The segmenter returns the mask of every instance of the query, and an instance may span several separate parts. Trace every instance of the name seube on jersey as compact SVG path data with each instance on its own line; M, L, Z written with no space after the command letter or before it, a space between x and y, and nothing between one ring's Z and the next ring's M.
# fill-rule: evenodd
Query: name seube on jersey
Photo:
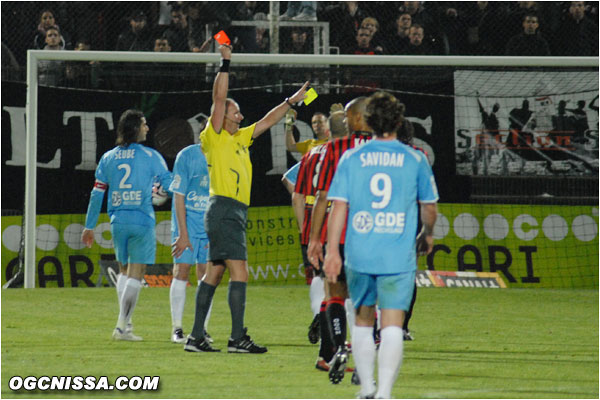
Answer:
M439 197L432 171L425 154L395 140L388 141L374 140L344 154L339 164L328 193L328 200L340 200L348 203L349 210L347 225L345 253L347 267L362 273L379 274L392 274L416 270L416 237L418 206L417 201L427 203L436 203ZM367 249L376 247L384 250L375 254Z
M324 157L320 169L318 179L316 185L316 190L321 190L328 191L340 160L343 154L349 149L357 147L372 139L371 134L357 133L352 133L352 135L340 138L328 143ZM322 229L322 237L326 237L327 219L325 219ZM345 226L339 243L344 244L345 240Z
M173 180L170 186L169 190L174 193L185 196L186 220L189 237L207 237L204 226L204 215L208 207L209 195L209 175L207 162L199 144L188 146L179 152L176 158L173 171ZM178 235L178 227L176 218L172 218L172 231L176 238ZM175 214L175 201L173 201L172 210L173 217Z
M99 213L104 193L108 185L108 194L107 209L111 223L133 224L151 226L155 224L155 216L152 204L152 188L153 182L158 180L164 188L168 188L171 182L171 175L163 158L156 150L137 143L125 147L118 146L104 154L101 159L95 173L96 181L93 189L86 222L86 227L91 229L95 227Z
M326 149L326 144L322 144L314 147L302 157L295 188L295 192L305 195L305 202L304 217L301 235L301 244L307 245L309 241L310 229L311 225L312 209L315 202L316 189L315 187L321 165ZM325 241L324 236L321 241Z

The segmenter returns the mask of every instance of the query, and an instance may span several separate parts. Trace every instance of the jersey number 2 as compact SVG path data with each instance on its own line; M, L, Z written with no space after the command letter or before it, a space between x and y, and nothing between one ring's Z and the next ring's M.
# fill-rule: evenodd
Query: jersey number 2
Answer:
M132 184L126 182L129 177L131 173L131 168L129 164L121 164L116 167L120 170L124 170L126 172L125 173L119 184L119 188L124 189L130 189L132 186Z

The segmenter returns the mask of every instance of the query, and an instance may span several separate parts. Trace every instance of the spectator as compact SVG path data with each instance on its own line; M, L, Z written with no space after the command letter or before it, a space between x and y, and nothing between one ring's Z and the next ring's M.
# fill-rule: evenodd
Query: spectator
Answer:
M147 18L145 13L141 10L134 10L129 17L129 23L130 25L128 29L120 34L117 40L115 49L118 51L148 51L152 48L151 42L150 31L147 25Z
M424 40L425 36L425 30L421 25L417 24L413 24L409 30L409 41L408 46L404 49L402 54L409 55L430 55L434 54L430 45L427 41Z
M242 27L233 27L230 29L232 42L236 52L247 52L252 53L257 52L256 43L256 28L251 26L244 26ZM249 21L254 20L254 17L257 12L258 5L256 1L245 1L243 2L239 2L235 8L232 16L234 20Z
M33 48L38 49L44 49L47 44L46 37L46 32L48 28L55 27L60 30L55 18L53 10L47 9L43 9L40 14L38 27L37 28L37 32L34 38ZM70 48L69 36L64 32L60 34L60 38L61 36L60 49L65 49Z
M294 21L317 21L316 11L317 1L289 1L287 8L285 13L280 16L280 20L285 21L291 20Z
M387 53L392 54L401 54L401 51L407 47L409 43L408 35L412 24L412 18L410 14L405 12L400 14L397 18L395 22L395 29L393 34L388 35L388 41L385 47Z
M65 65L64 61L44 60L40 60L38 66L38 82L43 85L52 86L56 86L63 83L65 76ZM45 31L46 33L46 45L42 50L62 50L62 38L58 27L54 26L52 27L47 27Z
M359 2L353 1L346 1L334 6L327 7L323 13L323 20L329 22L331 27L334 27L330 30L331 46L338 47L340 52L345 52L348 47L355 42L356 33L362 21L366 16L361 8L359 8Z
M418 1L403 1L403 5L399 7L400 13L407 13L411 15L412 23L421 25L423 29L429 32L433 32L436 26L438 26L434 16Z
M556 43L554 54L564 56L598 56L598 27L590 18L585 15L585 6L583 1L574 1L570 3L568 11L563 20L558 31L560 35Z
M477 32L475 37L471 36L470 40L477 44L476 47L477 53L483 55L502 55L505 48L506 38L510 36L509 24L505 22L509 15L508 10L505 4L498 2L478 2L480 17L477 27Z
M349 54L364 55L371 55L382 54L382 52L377 49L371 44L372 38L372 34L368 29L364 28L360 28L357 33L355 38L356 42L355 46L348 51Z
M292 28L290 35L289 42L284 49L283 53L294 54L310 54L312 49L311 43L309 43L308 38L308 34L305 29L299 28Z
M188 43L189 49L193 52L208 52L212 38L210 37L206 38L206 24L201 18L201 6L200 2L188 2L188 24L189 28L188 35Z
M70 87L89 87L98 88L101 82L100 75L100 63L96 61L91 61L87 62L83 61L84 62L71 62L66 64L66 77ZM89 42L86 38L81 38L76 43L74 50L77 51L88 51L92 48Z
M257 27L255 34L255 51L258 53L270 53L270 42L268 33L266 28ZM269 19L265 13L259 12L254 15L254 21L266 21Z
M191 51L188 44L189 28L187 17L187 6L177 4L172 6L171 15L171 23L165 32L165 37L168 37L173 52L186 52Z
M549 46L547 42L537 30L539 26L538 17L536 13L530 11L523 15L522 26L523 32L515 36L511 37L507 44L505 54L512 56L549 56L550 54Z
M360 28L369 30L371 37L371 44L379 53L383 53L382 41L381 36L379 29L380 28L379 23L376 18L370 17L366 17L361 23Z
M156 38L154 44L154 52L171 52L172 50L168 38L164 36L163 36Z

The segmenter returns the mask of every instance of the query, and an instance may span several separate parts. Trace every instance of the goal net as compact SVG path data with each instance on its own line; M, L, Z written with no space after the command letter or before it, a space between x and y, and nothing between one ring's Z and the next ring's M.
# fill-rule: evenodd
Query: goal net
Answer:
M469 57L344 56L233 54L229 95L240 104L245 124L252 124L308 80L320 95L310 106L300 106L294 134L297 141L314 138L310 123L313 113L329 113L329 106L380 90L392 91L406 105L408 118L414 129L413 144L426 150L439 186L440 200L434 252L419 259L419 268L440 271L497 272L509 287L598 287L598 59L536 59ZM27 100L24 84L3 84L3 121L10 152L3 151L3 209L24 210L24 257L20 257L23 215L2 215L2 245L3 284L24 266L26 287L109 285L114 256L107 214L101 214L92 249L84 248L80 240L95 169L102 154L114 146L118 118L127 108L141 109L151 126L147 144L162 153L171 168L178 150L196 141L210 112L212 83L216 72L217 54L29 51ZM300 154L287 152L282 121L252 143L253 185L247 228L250 283L300 284L305 281L298 230L290 204L290 197L280 180L283 173L300 159ZM168 286L170 279L170 202L156 209L157 254L156 265L148 269L146 280L150 286ZM434 285L435 281L422 280L421 285Z

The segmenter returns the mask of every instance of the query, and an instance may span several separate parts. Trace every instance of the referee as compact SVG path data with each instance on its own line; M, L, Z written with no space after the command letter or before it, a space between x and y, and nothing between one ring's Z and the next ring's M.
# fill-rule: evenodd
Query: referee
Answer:
M244 117L237 102L227 97L229 81L229 71L231 56L231 46L221 45L219 49L221 56L221 65L213 86L213 103L209 120L205 128L200 135L202 149L207 159L210 181L210 197L205 219L205 225L209 240L209 259L212 263L198 288L194 326L185 347L186 351L204 351L204 322L216 288L221 281L225 268L229 269L230 277L228 299L232 320L232 328L228 346L228 352L237 353L265 353L267 348L254 343L244 328L244 318L246 298L246 288L248 279L246 237L247 210L249 205L252 174L252 167L248 149L252 141L270 128L283 118L292 105L303 100L309 83L307 82L293 95L271 110L259 121L245 128L239 128Z

